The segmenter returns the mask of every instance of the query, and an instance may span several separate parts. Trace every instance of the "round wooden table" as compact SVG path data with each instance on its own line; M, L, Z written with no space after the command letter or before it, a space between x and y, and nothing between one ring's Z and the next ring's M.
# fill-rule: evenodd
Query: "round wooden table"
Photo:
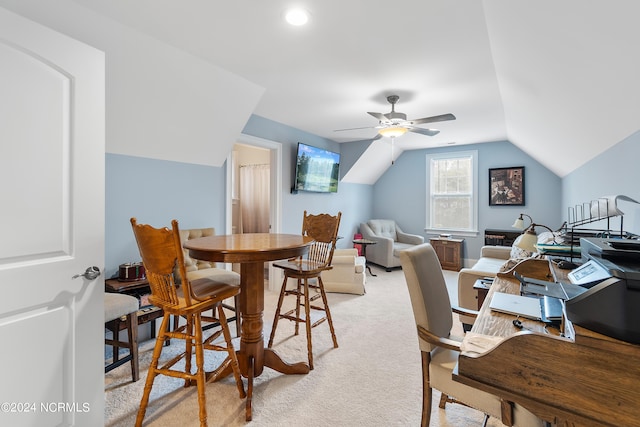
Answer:
M183 244L192 258L214 262L241 263L241 291L240 295L241 329L240 347L237 353L241 372L248 380L248 387L246 405L246 420L251 421L251 405L253 386L253 378L259 376L265 366L285 374L305 374L309 372L309 365L305 362L290 364L282 360L278 354L264 346L263 327L264 297L264 262L292 258L306 253L313 239L307 236L287 234L256 233L213 236L191 239Z

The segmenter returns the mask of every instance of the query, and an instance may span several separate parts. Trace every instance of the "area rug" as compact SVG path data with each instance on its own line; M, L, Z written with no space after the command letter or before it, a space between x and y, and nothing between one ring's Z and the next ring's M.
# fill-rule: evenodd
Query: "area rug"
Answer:
M268 368L254 381L253 421L246 423L244 400L240 399L232 377L207 385L206 397L209 426L420 426L422 396L420 358L414 319L402 270L390 272L373 268L378 277L368 276L365 296L332 293L328 296L340 348L334 349L326 322L313 329L314 369L307 375L284 375ZM140 344L140 381L132 383L128 363L105 375L105 426L116 427L134 425L154 342L147 341ZM199 425L196 387L184 388L182 380L158 376L153 386L144 424L150 426L175 426L186 427ZM484 414L463 406L448 403L446 410L437 408L440 395L435 391L431 425L458 427L481 425ZM293 323L280 321L274 347L284 360L294 362L307 360L305 335L293 336ZM268 291L265 296L264 333L266 342L271 329L277 294ZM453 301L457 300L457 274L445 271ZM164 360L181 351L183 347L174 342L164 349ZM205 357L209 369L218 364L223 355L208 352ZM490 426L502 426L498 420L491 419Z

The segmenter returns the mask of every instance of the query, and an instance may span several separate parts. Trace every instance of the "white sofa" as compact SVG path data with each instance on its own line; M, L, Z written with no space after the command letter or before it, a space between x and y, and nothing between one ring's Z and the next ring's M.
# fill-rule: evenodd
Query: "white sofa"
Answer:
M517 237L512 246L483 246L481 249L480 257L473 267L460 269L458 280L458 305L464 308L478 310L477 302L478 302L477 290L473 289L474 284L479 278L488 277L495 277L497 273L504 269L508 261L511 266L524 259L534 257L543 257L537 252L532 253L522 250L516 246L521 237ZM554 239L554 234L550 232L545 232L538 235L537 239L538 243L551 243ZM473 324L474 319L467 316L459 316L466 329Z
M361 295L365 295L365 286L366 280L365 265L366 261L364 257L358 255L357 249L351 248L349 249L335 249L332 261L332 269L323 271L321 275L326 292L347 293Z
M331 265L333 269L322 271L321 275L326 292L343 293L347 293L361 295L365 295L365 289L366 277L365 273L366 261L364 257L358 255L357 249L352 248L348 249L335 249ZM294 289L297 285L297 279L288 278L287 289Z
M416 245L424 243L424 237L403 232L394 220L382 219L372 219L365 223L360 223L360 232L364 239L375 241L377 243L366 246L366 259L371 262L386 268L387 273L393 268L401 266L399 255L400 251Z
M495 277L502 267L510 258L512 248L507 246L483 246L481 249L480 257L473 267L460 269L458 277L458 305L464 308L477 310L478 299L477 292L473 287L477 280L484 277ZM467 316L460 316L462 323L468 325L473 325L474 318Z

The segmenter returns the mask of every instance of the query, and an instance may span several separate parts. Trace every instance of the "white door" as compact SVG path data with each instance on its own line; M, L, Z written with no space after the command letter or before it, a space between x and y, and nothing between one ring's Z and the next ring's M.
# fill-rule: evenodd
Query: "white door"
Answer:
M0 426L98 426L104 423L104 379L103 375L104 339L103 278L72 277L92 266L104 269L104 108L105 104L104 53L0 8L0 230L0 382Z

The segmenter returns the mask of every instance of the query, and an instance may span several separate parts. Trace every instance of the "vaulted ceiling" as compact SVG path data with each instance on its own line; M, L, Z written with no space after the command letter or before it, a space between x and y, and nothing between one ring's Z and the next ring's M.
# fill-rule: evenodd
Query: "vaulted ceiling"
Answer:
M338 129L376 126L378 121L365 112L390 112L385 96L395 94L401 96L396 109L407 114L410 119L447 113L454 113L458 120L428 125L441 131L432 137L408 133L394 141L398 151L447 145L509 140L558 175L566 175L640 128L640 59L638 55L640 3L635 0L552 1L492 0L321 0L230 0L74 0L76 3L198 57L265 89L254 114L342 143L373 139L376 129L334 132ZM357 166L348 176L352 182L373 183L389 165L388 156L376 163L390 144L383 138L369 146L366 165ZM294 4L306 8L312 16L304 27L291 27L282 20L285 9ZM233 105L234 98L218 100Z

